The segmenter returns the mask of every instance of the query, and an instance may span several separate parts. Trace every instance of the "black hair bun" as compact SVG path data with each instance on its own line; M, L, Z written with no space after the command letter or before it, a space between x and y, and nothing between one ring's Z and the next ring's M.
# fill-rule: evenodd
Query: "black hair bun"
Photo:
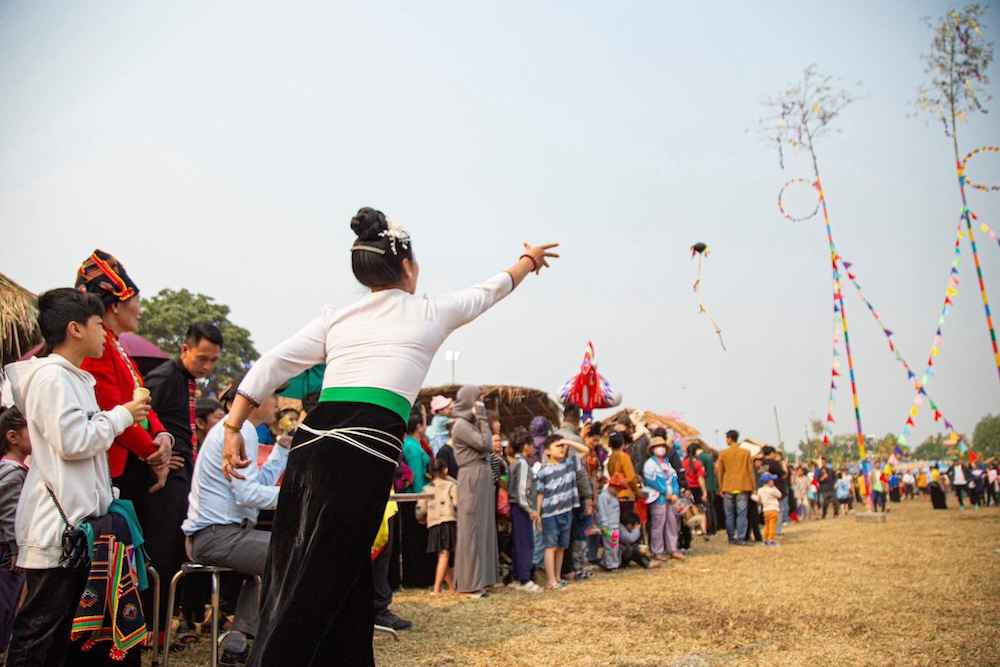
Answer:
M388 229L388 222L383 212L369 207L362 207L351 220L351 228L357 236L358 240L369 242L379 240L380 234Z

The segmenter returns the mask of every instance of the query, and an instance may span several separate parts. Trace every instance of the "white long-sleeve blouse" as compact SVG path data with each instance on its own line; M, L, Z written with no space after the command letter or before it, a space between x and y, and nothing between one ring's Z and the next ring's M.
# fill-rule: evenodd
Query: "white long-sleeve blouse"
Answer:
M502 272L477 285L439 297L416 296L398 289L373 292L351 305L342 308L324 307L320 315L291 337L268 352L255 363L239 386L240 393L258 403L273 390L305 370L321 363L326 363L323 387L384 389L403 397L412 405L423 383L435 353L453 331L470 322L508 295L513 289L513 278L506 272Z

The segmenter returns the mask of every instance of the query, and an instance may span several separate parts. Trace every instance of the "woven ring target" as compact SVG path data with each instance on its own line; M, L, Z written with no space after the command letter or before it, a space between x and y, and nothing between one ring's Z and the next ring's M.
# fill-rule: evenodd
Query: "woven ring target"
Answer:
M819 197L813 211L804 217L797 217L793 216L786 211L783 204L783 199L786 189L793 185L801 183L807 185L812 188L815 188L814 183L804 178L793 178L785 183L779 192L778 199L778 206L780 214L791 222L800 222L808 220L816 216L819 211L820 205Z
M996 146L984 146L975 149L965 156L962 162L963 173L969 160L980 153L1000 153L1000 147ZM975 182L966 175L965 180L966 184L975 189L985 192L996 191L1000 191L1000 186L996 185L992 185L988 186Z

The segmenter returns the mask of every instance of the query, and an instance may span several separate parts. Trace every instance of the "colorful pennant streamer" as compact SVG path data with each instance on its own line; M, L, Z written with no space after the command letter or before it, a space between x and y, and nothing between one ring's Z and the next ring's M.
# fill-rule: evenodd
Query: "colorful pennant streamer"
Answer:
M962 230L959 222L953 246L953 259L950 267L944 301L937 322L935 335L933 339L925 370L916 380L915 384L916 392L908 414L898 440L902 444L906 444L915 426L920 407L927 395L927 386L934 374L935 358L940 355L942 344L943 327L954 300L958 293ZM945 428L954 434L954 428L950 421L944 419ZM932 407L935 411L935 416L941 413L936 407Z
M966 164L972 157L981 152L1000 152L1000 148L989 146L975 149L956 165L962 203L961 215L965 222L969 241L971 248L989 334L997 373L1000 379L1000 350L993 321L981 265L972 224L973 213L969 209L965 188L967 184L981 190L988 191L995 186L989 188L968 181L965 174Z
M933 412L933 420L937 422L943 420L947 430L954 432L952 425L931 396L921 384L917 375L895 344L893 338L894 332L888 328L873 305L864 292L858 280L852 263L842 259L841 262L849 279L855 288L858 294L882 330L887 340L889 349L906 372L908 380L912 383L918 395L922 394ZM940 336L940 327L939 325L937 336ZM960 226L957 231L960 235Z
M856 437L859 460L867 457L860 411L860 404L853 358L850 342L849 330L841 283L841 278L839 268L840 258L835 245L824 191L817 172L817 177L813 185L817 192L826 230L831 259L834 294L834 309L836 313L839 308L844 347L847 357L853 407L856 425Z

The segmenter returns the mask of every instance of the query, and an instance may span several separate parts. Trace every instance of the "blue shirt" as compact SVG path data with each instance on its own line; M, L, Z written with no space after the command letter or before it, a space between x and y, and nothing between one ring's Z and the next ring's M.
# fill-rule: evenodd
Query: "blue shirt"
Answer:
M189 499L188 515L181 528L186 535L191 535L211 525L241 524L245 519L256 524L259 510L276 508L280 488L274 485L285 468L289 449L275 445L265 464L258 470L256 463L258 446L257 431L249 421L244 422L241 431L245 443L246 457L252 462L249 466L238 471L246 478L227 480L222 471L222 459L224 432L224 420L220 420L209 432L200 447L195 465Z
M410 490L415 493L421 493L427 482L426 475L427 469L430 463L430 458L424 450L417 439L410 435L406 435L403 444L403 456L413 475L413 481L411 485Z

